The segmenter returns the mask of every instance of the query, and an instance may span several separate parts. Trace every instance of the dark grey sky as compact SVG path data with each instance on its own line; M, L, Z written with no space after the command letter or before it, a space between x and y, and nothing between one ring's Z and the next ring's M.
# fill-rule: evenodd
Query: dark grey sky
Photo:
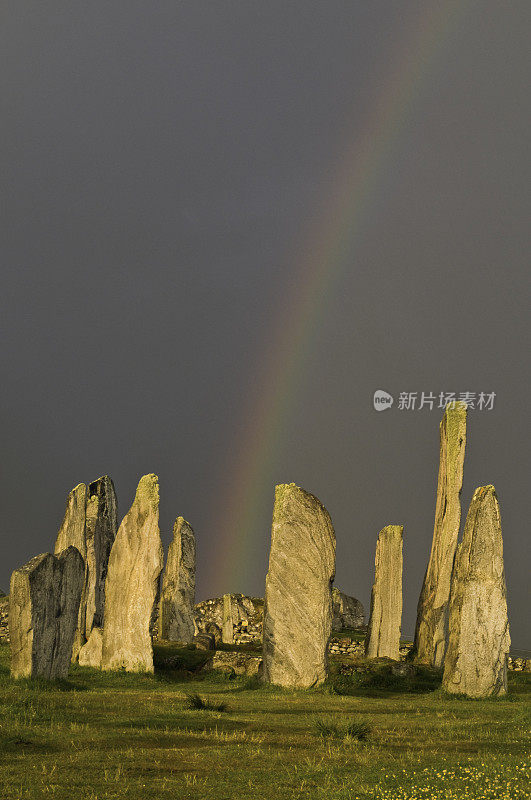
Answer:
M52 546L70 487L108 472L116 483L122 515L128 510L139 475L155 470L161 481L161 522L165 542L177 513L189 519L198 537L198 596L231 591L263 593L274 482L294 481L319 496L332 514L338 538L337 584L369 606L377 531L387 523L405 524L404 631L410 632L432 537L440 411L372 411L372 391L496 391L495 410L470 413L463 499L464 514L476 485L495 483L501 503L513 646L530 647L528 612L530 335L529 316L529 39L531 8L527 0L450 3L446 0L319 2L30 2L4 2L0 27L2 123L0 146L3 191L1 325L3 447L0 507L2 524L0 586L7 590L11 569ZM215 563L227 470L249 424L247 408L261 359L270 357L286 297L295 297L301 265L294 259L305 231L319 225L347 146L355 147L378 97L384 97L413 31L442 6L449 26L418 71L422 76L377 183L360 232L351 242L342 274L315 324L282 438L255 505L256 530L236 533L253 544L231 586Z

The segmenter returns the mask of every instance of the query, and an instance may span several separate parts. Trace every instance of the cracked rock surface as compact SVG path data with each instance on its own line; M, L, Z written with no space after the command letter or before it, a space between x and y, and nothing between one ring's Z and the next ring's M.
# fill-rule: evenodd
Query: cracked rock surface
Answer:
M331 588L335 570L335 534L329 514L317 498L294 484L282 484L276 486L269 565L266 582L263 634L263 664L265 681L282 686L309 687L321 683L327 677L327 647L332 627L332 599Z
M499 506L494 487L490 485L476 489L468 512L462 541L457 550L451 590L448 647L444 662L443 687L447 692L475 697L506 694L507 690L507 659L510 643L503 555L503 547Z

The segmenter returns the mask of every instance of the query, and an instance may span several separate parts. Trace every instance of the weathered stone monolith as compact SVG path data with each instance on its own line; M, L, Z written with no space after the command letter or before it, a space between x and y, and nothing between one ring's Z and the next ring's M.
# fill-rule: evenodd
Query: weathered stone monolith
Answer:
M105 582L107 574L110 554L117 533L117 502L113 482L109 476L104 476L89 484L86 519L86 562L87 566L86 591L85 636L88 641L92 627L101 627L103 623L105 596Z
M375 562L375 578L372 590L369 625L365 645L366 656L370 658L385 657L399 661L399 650L402 610L402 560L403 526L389 525L381 530L377 540Z
M467 408L464 403L458 402L447 407L440 425L440 458L434 530L430 556L418 604L414 648L416 662L436 667L442 667L447 637L448 610L452 569L458 538L461 514L460 495L462 486L466 436L466 416Z
M507 690L507 656L510 646L500 513L495 488L491 485L476 489L468 512L462 541L457 549L452 580L449 621L449 640L444 662L443 687L449 693L478 697L506 694Z
M77 624L85 571L83 559L77 548L71 546L57 556L48 553L37 556L12 574L10 590L9 626L11 645L11 674L15 677L43 677L50 680L67 677Z
M327 646L332 626L332 604L331 589L335 571L335 534L329 514L319 500L294 484L281 484L276 487L269 564L266 586L263 631L263 648L264 680L269 683L294 687L311 687L325 680L327 673Z
M222 630L222 643L232 644L234 641L234 624L232 608L232 601L231 594L223 594L223 607Z
M56 555L62 552L70 546L76 547L84 559L86 554L85 531L87 488L86 484L80 483L70 492L67 499L64 517L56 539L54 551Z
M85 635L86 623L86 588L87 556L86 533L87 495L87 485L81 482L68 495L64 517L56 539L54 553L58 555L71 545L81 553L85 566L85 578L78 613L78 621L73 642L72 660L76 660L80 649L86 639Z
M175 521L173 532L173 538L170 544L162 582L160 602L159 625L159 636L163 639L191 643L195 634L194 613L195 599L196 547L194 531L181 515Z
M157 592L160 574L163 564L163 551L159 529L159 488L157 475L149 474L141 477L133 504L121 523L111 551L105 587L105 599L102 665L103 670L153 671L153 653L149 627Z

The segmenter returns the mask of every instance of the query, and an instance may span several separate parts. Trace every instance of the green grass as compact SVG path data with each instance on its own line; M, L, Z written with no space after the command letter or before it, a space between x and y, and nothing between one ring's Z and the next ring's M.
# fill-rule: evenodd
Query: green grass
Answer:
M371 727L366 723L352 720L340 723L333 719L326 720L324 719L317 719L314 724L317 735L324 738L328 737L336 739L347 740L358 740L362 741L367 739L371 731Z
M209 656L193 649L158 645L155 652L156 674L105 673L73 666L67 681L57 684L12 680L9 675L7 646L0 646L0 800L72 800L283 800L297 798L316 800L471 800L522 800L529 797L529 721L530 675L510 674L510 695L506 698L482 701L450 698L441 693L438 673L421 674L413 679L390 675L383 665L365 665L366 671L352 676L340 675L342 661L338 659L328 684L310 691L284 691L274 687L260 687L255 680L197 671ZM188 708L188 695L195 694L212 707L205 711ZM211 708L226 703L225 713ZM318 732L328 725L328 735ZM355 735L364 730L366 739Z

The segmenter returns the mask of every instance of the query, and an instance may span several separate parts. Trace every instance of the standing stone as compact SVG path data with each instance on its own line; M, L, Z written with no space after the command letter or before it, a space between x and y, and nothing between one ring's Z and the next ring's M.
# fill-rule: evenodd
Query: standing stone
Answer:
M57 620L58 626L58 633L55 658L66 676L69 667L62 667L71 661L76 632L75 620L79 618L79 608L82 601L85 578L85 563L78 549L74 546L70 546L58 556L61 572L61 589L59 601L59 611Z
M85 530L87 492L87 487L84 483L80 483L68 495L64 517L56 539L54 551L56 555L62 552L70 546L76 547L84 559L86 554Z
M113 483L109 476L104 476L89 484L86 518L86 566L87 570L86 589L85 637L88 640L93 627L101 627L103 623L105 596L105 582L107 574L110 554L117 533L117 504L116 495Z
M11 645L11 673L13 677L43 677L50 680L67 677L70 663L84 579L84 562L76 547L70 546L57 557L49 553L36 556L20 569L14 571L11 578L10 594L9 622Z
M87 487L84 483L80 483L68 495L64 517L62 524L57 535L54 553L58 555L70 546L75 547L80 553L84 561L86 572L87 566L86 528L87 500ZM85 642L86 616L86 573L78 613L78 621L73 642L72 661L76 660L80 649Z
M223 594L223 608L222 631L222 643L232 644L234 641L234 623L232 609L232 599L230 594Z
M462 541L457 549L451 589L448 647L444 662L443 687L448 693L479 697L507 694L507 656L510 646L500 513L495 488L491 485L476 489L468 512Z
M370 658L385 657L399 661L399 650L402 610L402 560L403 526L389 525L382 529L377 539L375 562L375 578L372 590L369 625L365 646L366 655Z
M161 639L191 643L195 633L194 615L195 597L196 550L194 531L181 515L175 521L173 532L173 538L170 544L162 583L160 603L159 626L159 635Z
M268 574L266 578L266 586L263 631L263 647L264 681L290 687L309 687L321 683L327 677L327 646L332 626L332 605L331 588L335 571L335 534L329 514L319 500L294 484L281 484L276 487Z
M332 631L340 631L346 629L354 629L364 626L364 609L362 603L355 598L345 594L336 587L332 589L333 612Z
M132 507L122 521L111 551L105 588L105 601L102 664L103 670L153 671L153 653L149 628L163 562L163 551L159 529L159 488L157 475L149 474L141 477Z
M461 514L460 495L462 486L466 436L466 404L458 402L447 406L440 427L440 457L434 530L431 552L418 604L414 648L416 660L420 663L436 667L442 667L446 645L451 575L459 531Z

